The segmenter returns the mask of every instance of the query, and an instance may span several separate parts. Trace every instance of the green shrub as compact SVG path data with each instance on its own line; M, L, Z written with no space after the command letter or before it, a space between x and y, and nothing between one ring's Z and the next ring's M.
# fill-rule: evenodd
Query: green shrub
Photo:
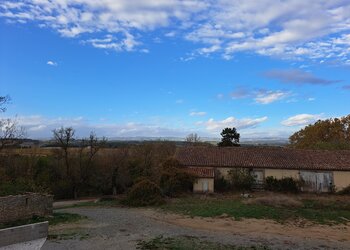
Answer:
M296 193L300 192L300 185L297 181L290 177L286 177L281 179L277 179L271 176L270 176L265 179L265 189L270 191L279 192L287 192Z
M165 202L164 201L162 197L160 188L157 184L149 180L145 179L142 180L134 184L129 191L126 198L123 202L125 204L131 206L141 206L156 205L160 205Z
M9 182L4 182L0 184L0 196L16 195L23 194L27 192L37 192L41 193L46 192L48 191L44 189L39 186L35 185L36 184L32 181L26 180L20 178L15 181Z
M234 189L239 190L251 190L253 185L255 181L254 177L250 174L249 170L244 168L236 168L238 169L233 169L228 172L230 183Z
M31 192L32 190L30 189L25 185L15 183L11 182L8 182L0 184L0 196L16 195L25 193L26 192Z

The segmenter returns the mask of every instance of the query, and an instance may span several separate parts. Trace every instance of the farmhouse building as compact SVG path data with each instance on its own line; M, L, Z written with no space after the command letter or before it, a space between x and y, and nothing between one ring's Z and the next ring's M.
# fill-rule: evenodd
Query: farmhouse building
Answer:
M302 191L313 192L328 192L334 189L339 191L350 185L350 150L327 151L325 150L303 150L274 147L234 147L230 148L210 147L184 147L177 149L175 157L183 166L188 167L190 172L196 174L198 178L194 185L194 192L214 192L214 185L215 179L221 177L228 178L228 172L234 168L243 168L248 170L255 179L256 184L262 185L267 177L271 176L280 179L290 177L296 180L302 181Z
M214 191L214 181L215 173L214 168L193 167L192 167L189 167L187 171L197 176L196 180L193 185L193 191L196 192L204 192L213 193Z

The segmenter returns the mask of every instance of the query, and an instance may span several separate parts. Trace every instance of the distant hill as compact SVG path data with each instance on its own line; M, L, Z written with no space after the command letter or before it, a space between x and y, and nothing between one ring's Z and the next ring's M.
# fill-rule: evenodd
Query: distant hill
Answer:
M185 138L173 137L119 137L117 138L109 138L107 142L107 147L113 148L117 147L121 147L129 145L136 145L145 143L149 142L150 143L162 142L167 141L172 142L179 146L185 145ZM240 144L243 146L287 146L289 142L287 139L275 138L263 138L259 139L251 138L251 139L247 138L241 140ZM40 147L56 147L58 146L54 141L50 140L39 140L25 139L23 142L23 147L39 146ZM202 137L200 141L213 145L215 145L221 140L218 138ZM72 145L73 147L79 145L80 140L76 140Z

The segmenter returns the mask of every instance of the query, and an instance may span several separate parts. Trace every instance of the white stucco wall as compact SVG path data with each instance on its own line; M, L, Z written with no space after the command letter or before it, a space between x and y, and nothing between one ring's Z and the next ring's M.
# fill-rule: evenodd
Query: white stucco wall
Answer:
M193 192L195 192L199 193L204 192L203 188L204 182L207 182L208 186L208 193L213 193L214 191L214 178L197 178L193 185Z

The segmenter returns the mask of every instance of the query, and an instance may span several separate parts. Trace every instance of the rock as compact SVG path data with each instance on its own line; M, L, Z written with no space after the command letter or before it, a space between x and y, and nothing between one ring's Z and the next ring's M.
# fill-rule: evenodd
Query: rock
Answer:
M230 217L228 214L224 213L219 216L217 217L222 218L226 218Z
M252 195L251 195L247 193L243 193L242 192L241 197L246 198L252 198Z

